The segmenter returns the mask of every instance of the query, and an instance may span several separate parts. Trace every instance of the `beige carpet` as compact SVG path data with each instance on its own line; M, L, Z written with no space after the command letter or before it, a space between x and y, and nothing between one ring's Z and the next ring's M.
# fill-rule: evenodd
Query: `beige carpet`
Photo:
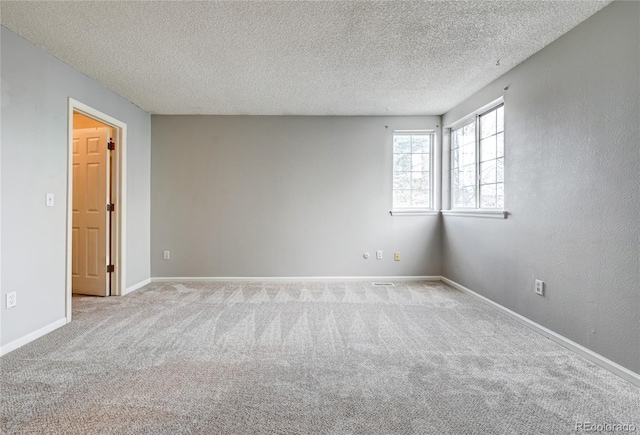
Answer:
M398 287L374 288L370 282L193 282L178 284L156 283L122 298L74 297L74 322L1 358L0 427L2 433L55 433L64 434L123 433L178 434L182 433L375 434L450 434L469 433L498 434L543 434L576 433L576 423L631 424L640 434L640 389L526 328L475 299L441 283L418 282L398 283Z

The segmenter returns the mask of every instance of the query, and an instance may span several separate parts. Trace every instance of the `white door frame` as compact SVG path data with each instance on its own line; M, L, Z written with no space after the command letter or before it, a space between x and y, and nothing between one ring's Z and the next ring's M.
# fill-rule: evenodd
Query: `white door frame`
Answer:
M112 217L112 229L111 236L112 240L111 263L116 265L111 281L111 296L122 296L126 288L126 162L127 140L127 125L120 121L89 106L69 97L68 102L68 150L67 173L68 182L67 189L67 214L66 221L67 225L66 234L67 239L66 256L66 301L65 310L67 322L71 322L72 312L72 233L73 211L73 113L77 112L94 119L114 128L116 136L116 144L112 170L112 198L115 205L115 211Z

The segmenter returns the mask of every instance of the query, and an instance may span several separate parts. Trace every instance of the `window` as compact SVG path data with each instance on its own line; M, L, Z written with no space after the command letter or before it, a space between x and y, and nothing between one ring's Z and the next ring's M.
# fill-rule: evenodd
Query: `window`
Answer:
M451 130L451 209L504 209L504 104L500 103L487 111L466 120L459 126Z
M433 166L432 161L434 138L434 132L422 131L396 131L393 136L393 210L424 210L433 208L432 181Z

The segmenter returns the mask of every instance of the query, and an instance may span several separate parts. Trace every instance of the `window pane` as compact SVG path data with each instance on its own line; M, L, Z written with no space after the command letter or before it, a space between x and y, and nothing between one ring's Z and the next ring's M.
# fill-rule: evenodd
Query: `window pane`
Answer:
M460 190L460 195L457 199L456 207L471 208L476 208L476 190L475 186L469 186Z
M497 149L496 156L501 158L504 154L504 133L501 133L496 136L497 144Z
M474 118L474 121L466 125L460 129L462 133L462 139L460 145L475 143L475 127L476 123Z
M410 172L394 172L393 187L395 189L409 189L410 187Z
M451 195L451 199L453 208L455 208L462 207L463 199L463 193L462 189L459 189L455 188L457 189L452 189Z
M430 173L428 172L411 172L411 188L419 190L428 190L430 187L430 181L429 177Z
M504 182L504 158L501 158L496 161L497 163L497 172L496 181L499 182Z
M462 186L460 179L461 173L458 168L451 170L451 178L452 188L456 189L457 188Z
M480 136L481 139L496 134L496 110L494 110L480 117L480 129L481 127Z
M411 154L394 154L394 170L399 171L411 171Z
M463 166L476 163L475 150L475 144L473 143L465 146L459 149L460 155L460 162L461 166Z
M475 186L471 186L469 187L463 188L452 191L452 199L454 208L476 208L475 193Z
M430 169L429 154L412 154L412 171L429 171Z
M494 160L481 163L480 182L482 184L496 183L496 160Z
M480 208L496 208L496 184L486 185L481 186L481 198Z
M481 150L481 161L491 160L496 158L496 136L492 136L481 140L480 144Z
M456 168L460 166L459 156L460 150L458 149L453 149L451 153L451 166L452 168Z
M431 136L423 135L412 135L412 153L430 153L430 140Z
M503 183L499 183L496 187L497 193L497 198L496 207L502 209L504 209L504 185Z
M417 132L413 134L406 132L393 135L393 166L394 171L393 178L393 206L405 208L431 208L431 179L431 154L434 134L426 132Z
M452 149L455 149L462 145L462 131L463 130L459 129L458 130L454 130L452 133L452 143L451 145Z
M427 190L412 190L412 203L411 205L415 207L418 206L426 207L430 207L430 192Z
M461 178L462 186L476 186L476 165L469 165L464 167L460 168L461 174Z
M452 149L450 159L451 193L451 200L452 208L504 208L504 106L501 104L482 115L474 118L465 125L451 132Z
M411 153L411 135L394 135L393 139L394 145L394 153Z
M411 207L411 190L393 190L393 203L394 207Z

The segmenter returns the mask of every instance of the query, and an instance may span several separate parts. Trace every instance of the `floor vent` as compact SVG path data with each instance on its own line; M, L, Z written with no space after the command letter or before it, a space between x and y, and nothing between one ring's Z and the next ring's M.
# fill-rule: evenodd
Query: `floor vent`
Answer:
M390 282L374 282L371 284L375 287L394 287L395 285L394 283Z

